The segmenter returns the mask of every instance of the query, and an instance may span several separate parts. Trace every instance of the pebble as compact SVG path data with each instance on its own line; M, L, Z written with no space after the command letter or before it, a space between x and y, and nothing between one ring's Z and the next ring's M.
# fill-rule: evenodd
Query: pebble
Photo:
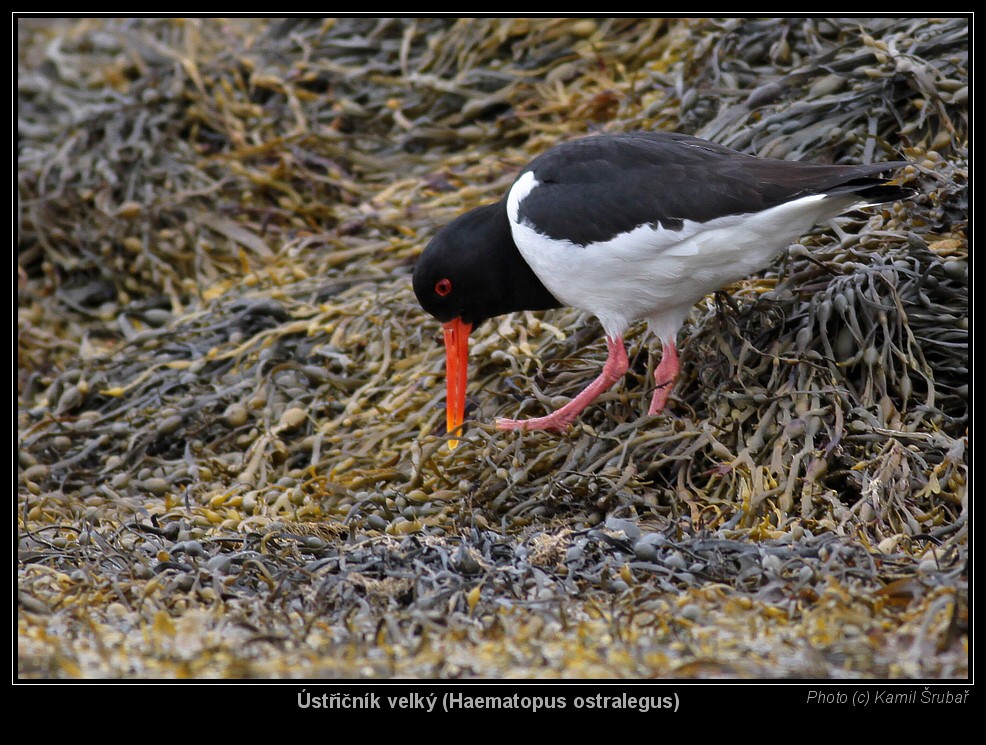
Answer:
M480 564L472 553L463 546L460 546L454 558L454 565L457 569L465 574L474 574L480 572L482 568Z
M663 533L653 532L641 535L635 542L633 548L634 554L639 560L652 562L657 561L660 554L658 549L668 544L666 536Z
M207 561L205 566L207 570L213 573L224 574L232 563L232 558L225 554L216 554Z
M198 557L205 556L206 554L202 544L196 540L190 540L185 542L183 547L186 554ZM177 550L177 544L173 550L173 551Z
M688 603L680 609L679 614L684 619L695 622L701 618L702 612L698 605L692 603Z
M685 558L680 552L675 550L670 553L664 560L664 565L671 568L678 569L684 569L687 565Z
M637 525L629 520L611 517L605 519L605 527L614 532L621 532L630 540L636 540L641 534L641 530Z

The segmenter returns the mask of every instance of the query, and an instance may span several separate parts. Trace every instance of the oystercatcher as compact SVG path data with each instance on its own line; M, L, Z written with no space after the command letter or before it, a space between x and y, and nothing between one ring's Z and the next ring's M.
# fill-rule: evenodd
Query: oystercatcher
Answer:
M774 256L817 223L859 206L897 200L912 193L880 176L907 163L887 162L864 165L833 165L752 157L700 138L674 133L636 132L591 136L557 145L534 159L521 172L501 201L465 212L438 232L423 252L413 273L413 287L421 306L443 324L446 350L448 432L460 429L464 418L469 332L484 320L513 311L572 306L595 314L605 331L608 355L601 374L576 397L553 413L527 420L498 419L498 428L564 430L591 402L626 374L628 363L622 335L631 322L644 318L662 343L662 357L654 375L656 387L648 413L662 413L679 369L675 338L690 308L701 298L764 267Z

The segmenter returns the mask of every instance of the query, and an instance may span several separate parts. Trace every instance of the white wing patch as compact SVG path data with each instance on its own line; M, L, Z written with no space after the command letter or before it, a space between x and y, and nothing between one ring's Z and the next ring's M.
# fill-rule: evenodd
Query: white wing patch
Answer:
M507 211L510 224L514 225L518 223L519 208L521 201L529 195L539 184L531 170L521 175L512 186L508 194L507 203Z

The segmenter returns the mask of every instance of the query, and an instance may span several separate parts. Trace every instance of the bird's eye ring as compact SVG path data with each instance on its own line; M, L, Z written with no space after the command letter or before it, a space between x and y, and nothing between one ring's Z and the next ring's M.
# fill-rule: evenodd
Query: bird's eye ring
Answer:
M442 278L435 284L435 292L440 296L444 297L450 294L452 290L452 282L447 278Z

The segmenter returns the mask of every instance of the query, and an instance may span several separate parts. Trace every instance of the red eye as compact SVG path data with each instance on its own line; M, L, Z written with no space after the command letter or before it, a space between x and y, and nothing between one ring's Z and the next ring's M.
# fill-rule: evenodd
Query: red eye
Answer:
M443 297L449 295L452 290L452 284L450 280L446 278L443 278L438 281L435 286L435 291L438 295Z

